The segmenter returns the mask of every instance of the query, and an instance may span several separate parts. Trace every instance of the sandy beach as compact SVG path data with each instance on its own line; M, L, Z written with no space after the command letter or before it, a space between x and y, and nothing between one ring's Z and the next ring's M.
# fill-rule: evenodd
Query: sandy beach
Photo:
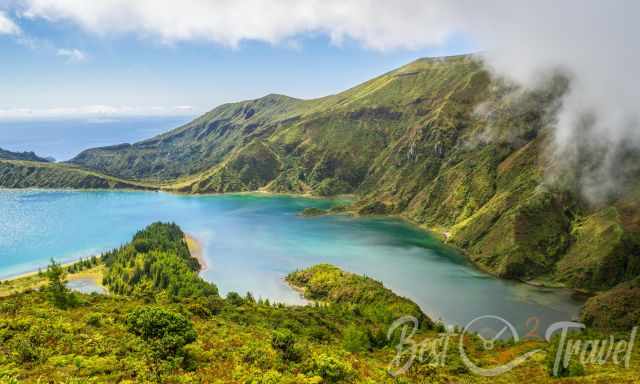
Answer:
M48 266L44 266L37 269L32 270L20 273L13 275L9 275L5 277L0 279L0 281L9 281L23 279L39 275L39 272L46 272ZM67 261L60 263L60 267L67 267L74 264L79 261L83 259L87 259L87 257L83 257L85 258L78 259L71 261ZM95 255L99 258L101 255Z
M203 254L203 250L202 243L198 239L193 236L189 234L185 234L185 240L192 256L196 258L199 262L201 266L200 273L204 272L208 270L208 264Z

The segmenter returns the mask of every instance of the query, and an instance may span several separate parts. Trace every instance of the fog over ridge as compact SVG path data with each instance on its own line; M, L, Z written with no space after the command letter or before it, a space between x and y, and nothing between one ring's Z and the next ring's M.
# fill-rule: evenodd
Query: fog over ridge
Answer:
M478 10L478 19L469 21L467 28L482 44L486 61L496 72L528 86L535 86L536 79L541 72L559 70L570 75L570 85L556 117L553 154L556 163L561 164L559 171L548 175L551 182L556 178L575 177L585 197L596 204L623 191L631 177L637 177L640 165L627 161L631 153L640 149L639 101L640 97L640 43L633 37L640 35L640 27L633 21L640 13L640 3L629 1L606 2L592 1L540 1L527 6L519 2L483 2L485 6ZM498 20L492 27L490 19Z

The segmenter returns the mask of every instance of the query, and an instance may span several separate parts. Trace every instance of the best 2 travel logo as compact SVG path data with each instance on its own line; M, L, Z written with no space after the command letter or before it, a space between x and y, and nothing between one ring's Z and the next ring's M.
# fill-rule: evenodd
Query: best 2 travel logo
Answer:
M469 372L480 376L491 377L500 375L512 370L537 355L545 352L544 348L536 348L522 353L502 363L493 366L476 362L467 345L474 341L482 352L493 352L500 346L511 342L516 343L520 341L520 337L515 327L508 321L498 316L486 315L471 320L462 330L449 327L435 337L428 337L418 340L419 321L415 317L405 316L395 321L390 327L387 333L388 340L398 340L395 346L396 354L388 368L389 374L395 377L404 374L415 364L426 364L432 366L446 366L451 358L456 355ZM573 366L613 364L629 368L638 327L634 327L624 339L610 334L606 338L587 339L580 331L586 328L584 324L576 322L559 322L549 325L543 337L553 348L547 349L547 359L552 359L549 365L551 375L560 376ZM531 319L536 324L535 318Z

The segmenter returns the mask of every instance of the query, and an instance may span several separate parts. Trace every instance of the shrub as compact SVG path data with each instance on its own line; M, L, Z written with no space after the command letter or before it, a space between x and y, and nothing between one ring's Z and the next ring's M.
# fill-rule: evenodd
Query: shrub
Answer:
M278 371L272 370L263 373L258 371L245 380L245 384L281 384L283 381L283 376Z
M240 351L242 358L243 362L250 365L255 366L263 370L271 368L273 360L274 354L269 348L256 342L252 342L247 345L243 346Z
M40 348L27 336L24 335L16 339L14 346L14 356L16 361L21 364L35 362L41 360L43 354Z
M86 324L90 326L96 327L100 327L102 324L102 317L100 314L96 313L91 313L93 314L88 315L86 319Z
M366 331L359 328L353 324L347 327L344 332L343 339L343 345L346 350L350 352L361 352L367 350L371 347L370 341Z
M332 356L325 354L319 354L321 355L314 356L311 369L309 373L320 376L327 383L337 383L350 380L355 374L353 369L348 362L344 362L334 356Z
M322 343L327 342L331 340L331 335L328 330L322 327L318 326L309 326L306 332L306 333L311 340Z
M154 373L157 382L162 382L162 374L166 362L175 362L175 360L184 357L184 347L196 340L197 335L191 322L181 315L158 307L144 307L131 312L127 317L126 323L129 332L141 338L145 343L150 353L149 356L150 370Z
M48 279L48 283L46 288L46 292L50 302L58 308L63 309L73 307L78 305L78 299L75 293L71 292L65 284L65 279L64 281L65 274L64 269L52 259L50 264L47 269L46 275Z
M18 311L18 307L16 304L7 302L9 303L4 303L0 304L0 313L3 314L12 315L16 315Z
M557 372L554 372L556 357L558 350L559 343L560 342L556 341L551 343L549 348L547 352L546 361L547 370L550 376L561 377L566 377L583 376L585 372L584 366L578 361L575 358L569 361L569 365L565 366L562 356L561 357L561 361L559 363Z
M289 330L285 328L281 328L274 331L272 335L271 343L273 348L279 352L285 361L294 361L299 360L300 354L295 345L295 337L293 333Z
M207 319L220 313L220 312L224 306L224 300L218 295L214 296L198 297L194 299L189 301L188 307L190 312L195 315L203 319Z
M229 292L226 297L226 298L229 303L230 304L234 306L239 306L243 304L244 304L244 299L236 292Z

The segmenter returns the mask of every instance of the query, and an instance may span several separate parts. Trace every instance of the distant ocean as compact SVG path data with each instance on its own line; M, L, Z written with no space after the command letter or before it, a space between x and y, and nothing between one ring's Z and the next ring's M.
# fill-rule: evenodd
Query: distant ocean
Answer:
M124 143L132 143L152 137L191 121L194 117L180 116L178 117L138 117L116 118L90 118L70 120L32 121L0 121L0 148L12 151L33 151L41 157L52 157L59 161L69 160L85 149Z

